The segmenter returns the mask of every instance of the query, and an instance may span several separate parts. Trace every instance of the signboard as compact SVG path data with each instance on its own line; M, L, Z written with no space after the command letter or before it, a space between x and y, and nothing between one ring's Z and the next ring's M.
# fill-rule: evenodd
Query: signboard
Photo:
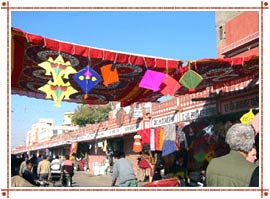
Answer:
M165 125L178 122L176 116L178 115L174 114L173 115L165 116L166 117L157 118L152 120L152 124L151 127L156 127Z
M244 97L240 97L233 99L227 101L221 102L221 114L225 114L237 112L248 110L251 108L253 108L254 109L259 107L259 93L257 94L249 95Z
M142 109L135 108L133 111L133 116L134 118L138 118L143 117L143 113Z
M212 116L217 114L217 110L216 105L209 105L202 107L193 109L191 110L180 113L180 121L184 121L195 120L195 119L207 117Z

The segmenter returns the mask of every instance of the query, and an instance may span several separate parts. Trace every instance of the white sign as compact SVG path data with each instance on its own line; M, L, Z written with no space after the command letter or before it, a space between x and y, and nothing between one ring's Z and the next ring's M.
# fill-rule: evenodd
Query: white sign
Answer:
M143 116L143 114L142 109L134 109L133 114L134 119L135 118L139 118Z
M165 125L173 123L176 123L177 122L176 118L176 114L172 114L174 115L164 116L166 117L157 118L152 120L152 124L151 127L156 127Z
M216 105L207 105L209 106L202 107L187 111L181 113L180 120L183 121L187 121L196 119L201 118L212 116L217 114L217 110Z

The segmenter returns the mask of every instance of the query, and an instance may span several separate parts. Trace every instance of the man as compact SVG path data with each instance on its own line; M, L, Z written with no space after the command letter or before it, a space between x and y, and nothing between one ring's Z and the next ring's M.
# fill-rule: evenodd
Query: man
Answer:
M53 159L50 165L51 166L51 170L60 170L61 166L60 159L59 161L59 156L58 155L54 158L56 159Z
M254 143L254 132L253 128L249 125L241 124L234 124L228 131L226 135L226 141L229 145L231 150L229 154L216 158L212 159L209 164L206 171L206 185L214 187L248 187L250 183L251 177L253 172L257 165L246 160L247 154L251 149Z
M115 185L118 177L119 179L119 186L122 187L137 187L138 185L138 183L136 177L134 173L133 168L131 161L125 158L125 154L123 152L119 152L116 156L116 160L117 159L113 167L112 182L112 186L116 186Z
M38 186L39 186L39 182L38 184L35 180L35 176L33 172L32 171L32 166L33 168L31 161L32 160L27 160L26 163L26 170L25 168L23 175L22 173L22 177L33 185Z
M50 179L51 172L49 159L49 155L48 158L45 154L43 157L43 160L39 162L37 169L37 173L39 177L39 180L42 181L48 181L49 177Z
M27 155L23 156L24 160L20 165L19 172L19 176L20 174L21 178L26 168L26 161L30 160L29 159L29 157L30 156Z
M69 155L65 155L65 159L62 164L61 167L61 168L63 175L62 180L62 184L65 186L72 186L72 178L74 174L74 165L73 160L72 162L69 158ZM68 179L69 181L70 184L68 184Z

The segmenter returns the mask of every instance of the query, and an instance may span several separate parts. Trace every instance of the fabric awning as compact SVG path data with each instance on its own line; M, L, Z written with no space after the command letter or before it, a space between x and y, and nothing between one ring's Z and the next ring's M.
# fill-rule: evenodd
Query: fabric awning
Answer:
M170 76L178 81L181 77L188 69L192 69L202 76L203 80L195 91L200 91L209 86L220 87L227 84L232 84L258 77L259 73L259 61L258 56L252 56L243 58L223 59L204 59L189 62L188 66L182 66L184 61L131 54L95 48L59 41L28 33L16 28L12 28L12 37L11 54L12 58L11 69L11 84L12 94L17 94L42 99L46 99L46 94L39 89L53 80L53 75L48 75L48 71L39 65L49 60L56 60L60 54L65 63L69 63L77 72L82 71L86 66L90 66L94 71L102 77L102 68L111 64L111 70L117 70L119 78L117 77L116 82L110 84L101 78L101 80L88 94L87 99L85 96L86 92L78 84L73 77L77 75L73 73L67 73L67 77L63 79L63 84L67 84L76 90L76 93L70 92L69 98L64 98L63 100L77 103L100 104L105 104L111 101L120 101L122 106L130 105L135 102L154 102L164 95L159 91L155 91L145 88L139 86L140 82L145 74L146 70L150 70L163 73ZM189 92L188 88L182 87L176 91L175 95L182 95Z

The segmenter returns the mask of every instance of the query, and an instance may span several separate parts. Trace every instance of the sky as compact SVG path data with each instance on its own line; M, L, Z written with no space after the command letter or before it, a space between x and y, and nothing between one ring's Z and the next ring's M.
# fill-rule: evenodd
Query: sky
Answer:
M88 11L11 11L11 26L19 28L23 31L66 42L111 50L144 55L182 60L194 60L206 58L217 58L217 48L215 26L215 13L211 11L188 11L190 12L179 11ZM16 95L11 95L11 148L20 145L24 145L26 138L26 134L31 128L33 124L38 122L39 118L50 118L54 120L54 125L61 125L63 121L64 112L74 111L78 104L63 102L61 104L61 108L55 108L52 100L42 100Z

